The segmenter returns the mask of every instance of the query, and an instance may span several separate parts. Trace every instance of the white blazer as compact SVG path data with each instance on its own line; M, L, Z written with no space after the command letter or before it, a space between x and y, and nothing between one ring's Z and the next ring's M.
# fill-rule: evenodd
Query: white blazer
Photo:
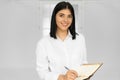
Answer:
M74 40L72 40L72 37L69 33L68 35L64 41L60 40L60 39L58 36L57 39L55 39L49 36L44 37L38 42L36 52L36 69L40 77L40 80L42 79L43 80L57 80L57 79L60 73L61 74L65 74L66 72L66 70L64 66L68 66L67 67L74 70L74 68L79 66L84 63L87 63L86 54L86 46L84 36L82 34L76 35L76 39Z

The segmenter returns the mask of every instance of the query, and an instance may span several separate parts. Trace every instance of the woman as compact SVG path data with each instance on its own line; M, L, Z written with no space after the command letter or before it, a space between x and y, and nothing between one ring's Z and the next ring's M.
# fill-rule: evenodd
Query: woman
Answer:
M76 33L75 28L75 19L74 10L72 6L69 2L63 2L65 1L58 3L55 7L52 14L51 23L50 35L47 36L42 38L38 43L36 52L37 56L37 72L38 72L41 79L44 80L74 80L76 79L78 75L76 70L74 69L80 66L81 64L86 63L87 63L86 56L86 48L84 36L81 34Z

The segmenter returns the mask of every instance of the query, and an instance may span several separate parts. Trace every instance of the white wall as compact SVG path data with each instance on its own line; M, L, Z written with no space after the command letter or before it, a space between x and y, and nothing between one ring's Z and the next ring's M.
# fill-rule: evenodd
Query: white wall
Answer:
M41 37L39 27L40 26L39 21L40 21L39 16L39 3L38 1L34 1L34 4L33 1L23 1L17 0L15 1L3 1L2 5L0 7L0 36L1 34L0 41L0 68L17 68L15 67L19 68L24 67L22 68L29 67L34 67L35 61L35 52L36 41Z
M34 69L29 71L25 69L28 69L26 68L33 69L35 68L35 50L37 41L41 38L42 34L42 25L41 21L42 15L40 12L40 7L39 2L40 4L41 0L1 0L0 3L0 72L3 76L4 77L0 77L1 80L22 80L26 79L28 80L39 79L34 75L37 75ZM82 28L80 28L84 34L86 39L87 46L88 58L89 62L93 62L102 61L104 64L100 70L93 76L92 80L119 80L120 69L118 68L120 67L119 62L120 42L119 44L120 39L119 35L120 33L119 28L120 30L120 14L120 1L118 0L99 0L101 1L95 0L83 0L85 1L81 1L80 10L81 11L79 15L80 17L80 26L82 26ZM24 78L20 78L18 79L17 77L20 77L20 70L24 75L21 77L26 77ZM15 70L13 69L18 69L18 72L13 71ZM12 74L13 73L13 75L17 75L16 77L10 75L12 75ZM53 2L51 3L56 3L57 1ZM8 75L5 75L7 71ZM46 0L47 4L49 1ZM75 1L70 1L73 2Z
M120 79L119 74L120 74L120 70L119 68L120 66L118 62L120 54L119 56L120 49L119 51L120 45L119 40L120 42L120 35L119 37L120 31L120 14L120 1L114 0L107 1L103 0L101 1L85 1L84 4L84 21L83 25L84 27L84 31L86 38L88 53L88 58L90 62L101 61L105 64L103 66L97 75L92 79L95 80L114 80L118 80Z
M0 0L0 76L0 80L39 80L39 79L35 70L35 50L37 41L39 40L41 35L40 28L39 29L40 25L39 23L40 21L39 15L40 17L39 6L39 2L36 0Z

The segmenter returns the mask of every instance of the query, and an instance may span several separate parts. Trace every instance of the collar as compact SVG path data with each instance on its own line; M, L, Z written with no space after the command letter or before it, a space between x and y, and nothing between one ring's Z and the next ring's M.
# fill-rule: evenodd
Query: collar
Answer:
M57 39L63 42L69 39L70 37L72 40L72 36L69 30L68 33L66 37L63 41L56 35Z

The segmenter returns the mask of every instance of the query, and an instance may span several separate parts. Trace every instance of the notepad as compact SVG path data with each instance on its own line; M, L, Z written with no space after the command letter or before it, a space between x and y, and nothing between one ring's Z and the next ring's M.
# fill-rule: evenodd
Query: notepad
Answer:
M94 74L102 65L104 63L93 63L89 64L84 64L77 68L76 70L78 73L78 78L75 80L84 80L88 78Z

